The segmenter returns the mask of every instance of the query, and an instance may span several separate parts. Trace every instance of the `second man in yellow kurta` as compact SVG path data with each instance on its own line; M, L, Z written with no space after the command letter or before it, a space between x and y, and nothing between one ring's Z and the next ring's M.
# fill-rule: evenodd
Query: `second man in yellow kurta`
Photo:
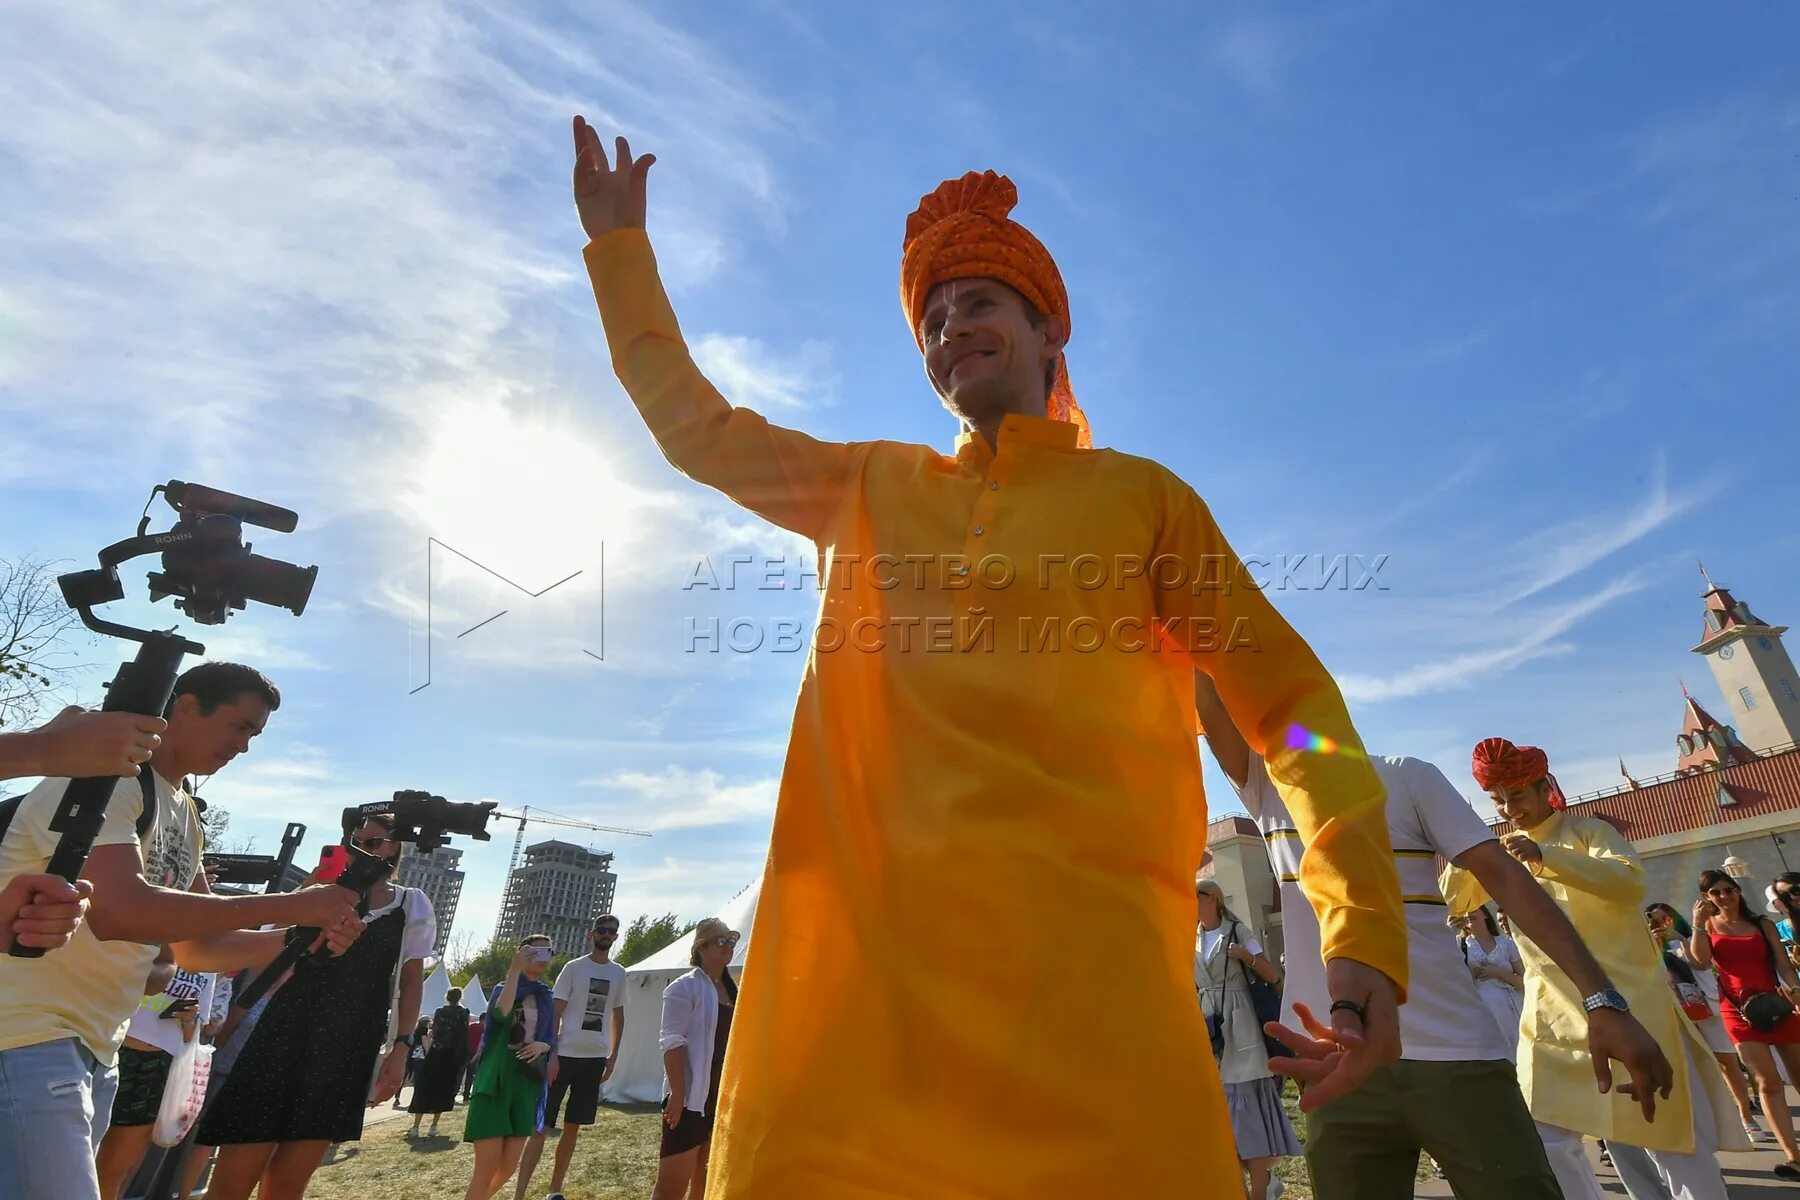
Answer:
M1623 835L1608 823L1564 810L1550 780L1544 752L1493 737L1476 747L1474 773L1502 815L1516 827L1502 840L1566 913L1632 1012L1657 1041L1676 1070L1672 1094L1657 1106L1654 1121L1646 1121L1637 1099L1618 1091L1600 1095L1588 1046L1585 1004L1590 1002L1528 936L1515 933L1526 967L1527 986L1517 1063L1521 1086L1567 1200L1599 1200L1602 1195L1582 1148L1583 1136L1647 1149L1671 1194L1682 1200L1726 1200L1715 1151L1750 1148L1735 1120L1735 1108L1702 1038L1679 1011L1657 948L1649 940L1641 914L1645 890L1644 870ZM1443 879L1452 915L1473 910L1487 899L1469 873L1451 866Z

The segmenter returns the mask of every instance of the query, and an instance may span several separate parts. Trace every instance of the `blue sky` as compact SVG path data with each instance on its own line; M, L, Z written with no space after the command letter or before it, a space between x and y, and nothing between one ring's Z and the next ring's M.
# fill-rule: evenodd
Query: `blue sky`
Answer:
M252 753L202 789L267 849L286 819L310 824L309 858L340 808L411 786L646 830L653 838L593 839L619 853L619 911L712 911L759 872L801 659L792 653L693 650L689 621L808 619L807 587L692 587L698 561L796 564L807 548L673 474L610 376L567 191L571 112L655 152L650 228L690 343L729 396L822 437L952 442L897 308L903 218L941 178L992 166L1019 184L1017 213L1057 254L1074 301L1071 374L1100 444L1160 459L1196 485L1242 555L1387 555L1377 587L1284 589L1275 599L1338 675L1373 748L1434 758L1465 788L1469 746L1495 732L1546 746L1571 792L1672 769L1681 679L1729 721L1702 661L1696 556L1769 620L1800 620L1800 499L1793 417L1800 352L1800 16L1785 6L1450 10L1419 4L1139 6L1128 24L1055 3L979 17L965 5L739 4L212 6L176 19L96 3L14 6L0 20L16 66L0 78L0 246L0 552L79 560L128 532L152 482L191 478L300 509L300 533L253 536L258 550L322 567L306 617L257 609L200 639L269 671L288 700ZM473 852L458 932L491 929L513 827ZM535 601L444 552L432 563L431 686L425 682L427 539L433 536L532 590L583 573ZM116 651L96 643L75 695L92 701ZM120 616L167 624L174 614L142 603L141 571Z

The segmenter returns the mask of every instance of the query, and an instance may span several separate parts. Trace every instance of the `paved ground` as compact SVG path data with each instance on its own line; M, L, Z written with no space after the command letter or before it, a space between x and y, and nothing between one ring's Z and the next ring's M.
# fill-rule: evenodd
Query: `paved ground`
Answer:
M1769 1148L1741 1154L1721 1154L1720 1159L1731 1200L1800 1200L1800 1183L1790 1183L1773 1176L1770 1171L1784 1159L1779 1148L1770 1143ZM1600 1164L1597 1145L1589 1142L1589 1152L1603 1190L1609 1195L1626 1196L1625 1190L1610 1167ZM1433 1199L1454 1197L1446 1181L1435 1179L1418 1185L1415 1191L1416 1197ZM1791 1091L1789 1096L1800 1103Z

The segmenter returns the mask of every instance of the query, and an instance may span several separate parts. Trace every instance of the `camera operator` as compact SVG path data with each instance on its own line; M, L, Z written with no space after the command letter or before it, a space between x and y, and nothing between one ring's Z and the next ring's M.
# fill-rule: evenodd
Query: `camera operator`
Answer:
M360 1141L366 1108L389 1099L400 1089L423 994L423 963L435 946L437 925L430 899L419 889L397 887L384 880L371 887L365 932L344 956L323 965L302 962L273 997L197 1130L197 1143L221 1148L207 1194L210 1200L246 1200L260 1182L262 1200L299 1200L332 1143ZM367 815L346 840L350 847L397 865L403 847L391 814Z
M253 932L264 923L321 927L330 950L341 954L362 929L347 890L326 885L293 893L231 897L213 896L199 872L201 836L196 808L177 782L190 774L213 775L246 750L280 702L279 692L261 673L240 664L214 662L191 668L175 682L165 730L148 763L156 812L139 834L145 798L141 780L120 780L82 875L93 887L88 917L66 946L36 959L0 958L0 1126L12 1135L0 1140L0 1177L15 1200L93 1200L99 1195L93 1155L105 1133L117 1086L116 1055L161 945L172 943L177 964L190 971L230 971L266 963L282 948L283 931ZM43 872L60 838L48 828L69 780L49 777L22 800L0 845L0 882Z
M96 776L114 774L133 778L154 751L167 724L159 718L119 712L101 713L70 706L39 730L0 734L0 780L28 776ZM47 950L66 946L85 913L91 888L85 880L73 885L57 876L38 873L14 876L0 891L0 955L10 950L14 942Z

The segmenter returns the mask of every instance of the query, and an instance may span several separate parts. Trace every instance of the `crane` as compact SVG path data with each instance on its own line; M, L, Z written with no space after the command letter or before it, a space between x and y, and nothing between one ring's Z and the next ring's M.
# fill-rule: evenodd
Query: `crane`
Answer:
M518 830L512 851L505 893L502 906L502 927L515 908L517 875L521 861L524 835L527 823L585 829L591 831L642 837L650 837L649 832L599 824L547 813L541 809L534 812L531 807L526 806L517 812L495 810L494 817L518 821Z
M547 813L541 809L534 815L531 807L527 806L517 813L497 809L492 816L519 822L509 867L509 873L518 869L521 860L523 839L527 822L633 836L650 837L648 832L593 823Z

